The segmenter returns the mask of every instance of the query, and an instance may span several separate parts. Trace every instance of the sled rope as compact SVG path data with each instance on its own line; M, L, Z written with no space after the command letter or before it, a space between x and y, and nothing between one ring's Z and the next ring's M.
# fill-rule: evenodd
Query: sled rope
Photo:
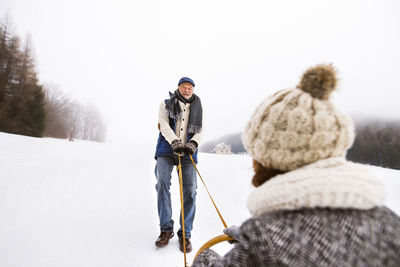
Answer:
M184 265L185 267L187 266L186 257L186 246L185 233L184 214L184 208L183 193L183 189L182 172L181 157L179 153L178 155L179 163L178 167L179 177L180 190L181 208L182 227L183 231L183 242L184 260Z
M204 244L198 251L193 259L193 263L197 257L200 253L216 244L220 243L220 242L233 240L235 239L226 234L222 234L224 235L221 235L211 239ZM224 227L225 228L229 228L228 227L214 201L197 167L192 157L193 156L189 154L189 156L206 190L218 214Z
M227 228L228 227L222 216L217 207L204 181L200 174L194 161L192 157L193 156L189 154L191 160L201 180L211 200L219 216L224 227L225 228Z

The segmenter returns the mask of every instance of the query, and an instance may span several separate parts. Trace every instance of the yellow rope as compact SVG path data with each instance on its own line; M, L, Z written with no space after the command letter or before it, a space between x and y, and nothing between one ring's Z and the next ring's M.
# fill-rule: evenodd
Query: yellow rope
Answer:
M226 234L223 234L207 241L198 251L195 256L193 260L194 263L194 261L200 253L214 245L224 241L234 240L235 239ZM227 225L217 207L205 183L193 159L192 155L189 154L191 160L208 194L219 216L224 227L227 228Z
M189 154L191 160L201 180L214 206L221 220L224 227L226 228L228 227L222 216L217 207L210 193L209 192L207 187L203 179L200 174L194 161L192 157L193 156Z
M180 190L181 208L182 225L183 233L183 241L184 259L184 265L185 267L187 266L186 259L186 245L185 234L184 215L184 206L183 193L183 189L182 172L182 168L180 154L178 154L179 163L178 168L179 176Z

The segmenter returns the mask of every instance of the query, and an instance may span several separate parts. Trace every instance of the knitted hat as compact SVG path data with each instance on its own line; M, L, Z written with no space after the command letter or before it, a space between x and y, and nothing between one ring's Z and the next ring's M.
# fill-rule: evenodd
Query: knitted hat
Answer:
M335 70L332 65L318 65L308 69L303 75L297 88L279 91L262 101L253 114L244 131L242 138L243 143L246 149L256 161L265 167L285 171L289 171L322 159L333 157L345 157L347 149L351 146L354 140L354 126L352 120L338 110L329 100L330 93L336 89L337 79Z
M190 78L186 77L183 77L179 80L178 85L178 86L183 83L186 82L187 82L193 85L194 88L195 86L195 85L194 81Z

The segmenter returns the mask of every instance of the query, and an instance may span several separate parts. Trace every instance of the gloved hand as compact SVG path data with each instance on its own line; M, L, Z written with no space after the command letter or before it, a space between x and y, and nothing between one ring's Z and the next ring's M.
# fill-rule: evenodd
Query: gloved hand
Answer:
M227 241L232 244L241 241L240 227L234 225L232 226L224 229L223 232L228 235L235 239L236 240Z
M189 142L185 144L184 148L184 152L187 154L194 154L198 146L196 142L192 140L189 141Z
M176 139L171 142L171 146L174 152L175 153L176 153L180 154L184 152L184 145L181 140L177 139Z

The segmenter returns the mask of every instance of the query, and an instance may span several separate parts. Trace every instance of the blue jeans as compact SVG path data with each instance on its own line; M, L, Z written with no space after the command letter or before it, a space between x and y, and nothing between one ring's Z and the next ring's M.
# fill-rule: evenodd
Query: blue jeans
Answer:
M160 228L161 232L173 232L174 222L172 218L171 197L170 193L171 175L174 165L176 165L177 160L170 157L158 157L155 169L155 173L157 180L157 184L156 184L158 211L160 223ZM185 237L190 239L196 208L196 198L197 180L196 171L190 159L189 160L181 158L183 187L184 211ZM180 214L180 224L181 226L177 233L179 237L183 237L182 224L182 218ZM175 193L180 197L180 192Z

